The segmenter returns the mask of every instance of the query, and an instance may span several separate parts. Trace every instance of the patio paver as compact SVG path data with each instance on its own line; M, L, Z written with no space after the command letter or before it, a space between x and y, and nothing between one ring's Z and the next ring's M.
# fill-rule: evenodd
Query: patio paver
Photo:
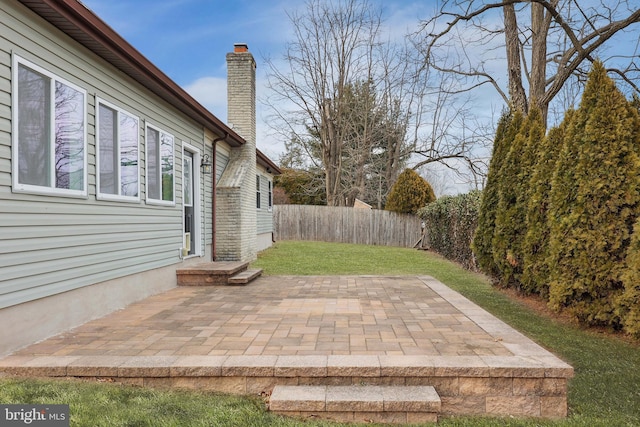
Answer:
M431 277L326 276L265 276L244 287L179 287L131 305L124 309L60 335L27 347L0 361L0 372L23 375L111 377L134 384L188 387L239 393L267 392L277 385L296 386L347 386L353 384L369 384L379 386L434 386L441 398L443 414L505 413L552 418L566 416L566 385L573 372L571 367L523 335Z

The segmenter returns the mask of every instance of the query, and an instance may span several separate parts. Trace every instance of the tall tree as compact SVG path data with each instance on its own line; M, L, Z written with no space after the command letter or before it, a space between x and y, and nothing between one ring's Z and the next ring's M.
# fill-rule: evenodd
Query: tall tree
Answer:
M602 63L596 61L588 79L580 106L571 121L561 155L556 166L552 187L549 211L550 231L549 256L548 263L552 268L549 286L549 303L555 309L565 309L584 323L619 326L621 320L616 308L623 289L621 277L634 223L640 212L640 159L638 155L640 124L637 111L625 98L608 76Z
M538 148L539 154L529 184L529 195L526 207L526 234L523 242L524 266L521 282L523 291L527 293L536 293L548 298L548 286L550 271L550 267L548 263L550 232L548 218L549 201L552 178L556 167L556 163L564 144L566 132L574 114L574 110L568 110L562 123L557 127L550 129L547 136Z
M513 115L509 112L504 112L498 124L491 159L489 166L486 185L483 191L479 213L478 224L472 244L473 250L480 268L484 273L495 279L499 277L500 272L493 256L493 238L495 230L495 223L500 197L501 180L503 176L501 172L511 145L522 123L522 115L518 112Z
M458 77L457 92L488 85L494 88L507 105L526 114L534 103L539 108L546 123L549 105L570 80L583 77L596 55L605 61L610 72L625 82L631 90L638 91L637 79L640 72L637 43L634 51L614 52L606 59L604 49L626 30L637 30L640 19L640 9L634 0L601 0L587 3L577 0L509 0L488 2L476 0L462 2L455 0L442 0L438 13L423 23L422 30L417 34L416 43L422 50L424 58L430 67ZM506 81L495 71L498 64L506 64Z
M322 166L324 170L327 201L328 205L344 205L346 201L341 190L343 167L343 154L350 129L349 115L345 112L352 100L348 95L349 87L357 81L374 79L381 71L381 57L377 54L380 43L381 12L373 7L368 1L351 0L337 1L307 0L304 12L292 12L289 16L296 38L287 45L284 61L285 67L279 68L273 61L268 61L270 96L267 100L276 118L274 123L288 134L298 135L297 141L304 143L309 142L308 134L313 133L319 143ZM365 134L371 130L364 129Z
M524 256L522 245L527 229L526 224L526 211L530 188L529 183L538 154L537 147L544 138L544 129L539 109L534 107L526 118L512 142L508 153L500 172L499 199L495 222L495 228L492 242L493 258L500 272L500 280L502 285L520 288L520 280L524 265L523 260ZM522 114L516 111L517 116Z
M471 103L454 103L449 96L436 97L441 91L438 84L426 86L425 79L434 81L434 77L416 72L416 61L408 60L414 49L410 49L405 39L384 38L384 23L381 9L375 8L369 0L307 0L304 10L289 15L294 35L281 62L267 60L269 89L265 102L272 112L271 126L288 140L292 134L298 144L317 144L320 150L304 149L302 153L319 156L317 162L324 171L328 205L351 204L355 197L364 197L370 203L381 207L392 184L406 165L405 161L412 153L420 157L414 169L429 163L460 159L475 171L482 168L474 161L473 144L481 138L473 132L462 134L457 130L470 124ZM455 81L448 80L438 82L447 87L455 86ZM450 106L452 115L442 115L445 106Z

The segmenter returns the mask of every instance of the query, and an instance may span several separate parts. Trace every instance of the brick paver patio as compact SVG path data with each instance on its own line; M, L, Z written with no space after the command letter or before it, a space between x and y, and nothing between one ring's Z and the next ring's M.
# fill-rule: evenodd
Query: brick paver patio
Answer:
M234 393L263 393L278 387L300 386L303 394L313 389L322 396L337 387L366 384L378 387L433 387L439 396L440 414L498 414L557 418L566 416L567 379L573 377L573 368L509 326L431 277L389 277L367 276L320 277L266 276L258 279L247 286L179 287L131 305L106 317L90 322L66 333L30 346L0 360L0 371L15 375L103 377L137 385L188 387ZM374 419L416 420L437 419L437 414L426 414L424 418L413 418L416 414L383 410ZM358 412L339 413L338 420L359 420ZM304 415L305 410L290 415Z
M144 300L103 318L88 323L74 330L22 350L18 354L65 356L109 355L120 356L216 355L439 355L510 356L514 354L505 346L504 336L495 336L428 286L438 282L428 279L392 277L265 277L246 287L182 287ZM495 322L494 318L481 318L480 322ZM505 327L504 333L515 332Z

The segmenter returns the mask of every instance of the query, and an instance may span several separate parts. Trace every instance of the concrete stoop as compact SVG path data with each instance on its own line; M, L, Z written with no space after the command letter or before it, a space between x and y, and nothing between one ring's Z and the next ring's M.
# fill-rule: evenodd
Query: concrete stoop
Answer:
M176 270L177 280L178 286L215 286L238 285L246 285L262 274L262 269L248 270L249 262L231 262L215 262L203 263L188 267Z
M297 386L275 385L269 400L269 408L272 412L287 416L307 418L320 418L343 422L415 423L437 422L439 413L441 409L441 400L435 389L430 386L382 386L362 385L340 386Z

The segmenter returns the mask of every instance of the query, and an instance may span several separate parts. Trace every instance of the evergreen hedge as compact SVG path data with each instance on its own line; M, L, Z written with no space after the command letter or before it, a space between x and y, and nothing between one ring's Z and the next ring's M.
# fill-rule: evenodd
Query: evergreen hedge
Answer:
M635 144L639 133L638 114L608 76L602 63L596 61L589 76L580 106L570 124L562 154L558 162L552 185L550 208L550 238L548 263L551 269L549 288L549 305L558 310L566 310L587 324L619 326L621 322L618 305L623 289L621 277L634 223L640 207L640 162Z
M492 243L494 260L500 272L499 283L503 286L520 288L522 271L524 263L522 246L526 233L526 214L529 195L530 181L533 170L537 162L538 149L544 137L544 129L540 109L533 108L523 122L511 143L509 151L500 172L499 199L495 222L495 228Z
M478 266L471 245L477 227L481 196L481 192L477 191L455 196L443 196L434 202L419 210L418 214L425 224L427 237L430 248L447 258L460 264L469 270L478 271Z
M548 218L549 200L552 177L556 168L557 159L564 145L565 135L573 114L573 110L568 110L560 126L550 130L547 137L543 139L539 149L539 155L529 185L529 199L526 205L526 233L522 244L523 260L523 270L521 280L521 290L526 293L537 293L544 297L548 296L548 286L550 270L547 261L549 254L549 242L550 234Z
M590 73L579 108L568 111L562 124L545 135L539 112L533 109L525 120L518 113L503 116L499 122L486 186L481 199L478 193L444 198L419 212L426 223L430 243L433 249L471 269L480 268L502 285L513 286L523 292L541 294L555 310L568 312L585 324L610 326L640 337L640 97L628 101L608 76L601 62L596 61ZM469 251L471 235L473 252Z
M501 117L497 127L486 183L482 194L477 226L472 243L472 247L479 268L492 279L499 277L499 270L493 258L493 247L492 243L495 227L495 219L499 201L499 190L502 165L509 151L509 147L519 128L522 116L518 114L515 118L507 111Z

